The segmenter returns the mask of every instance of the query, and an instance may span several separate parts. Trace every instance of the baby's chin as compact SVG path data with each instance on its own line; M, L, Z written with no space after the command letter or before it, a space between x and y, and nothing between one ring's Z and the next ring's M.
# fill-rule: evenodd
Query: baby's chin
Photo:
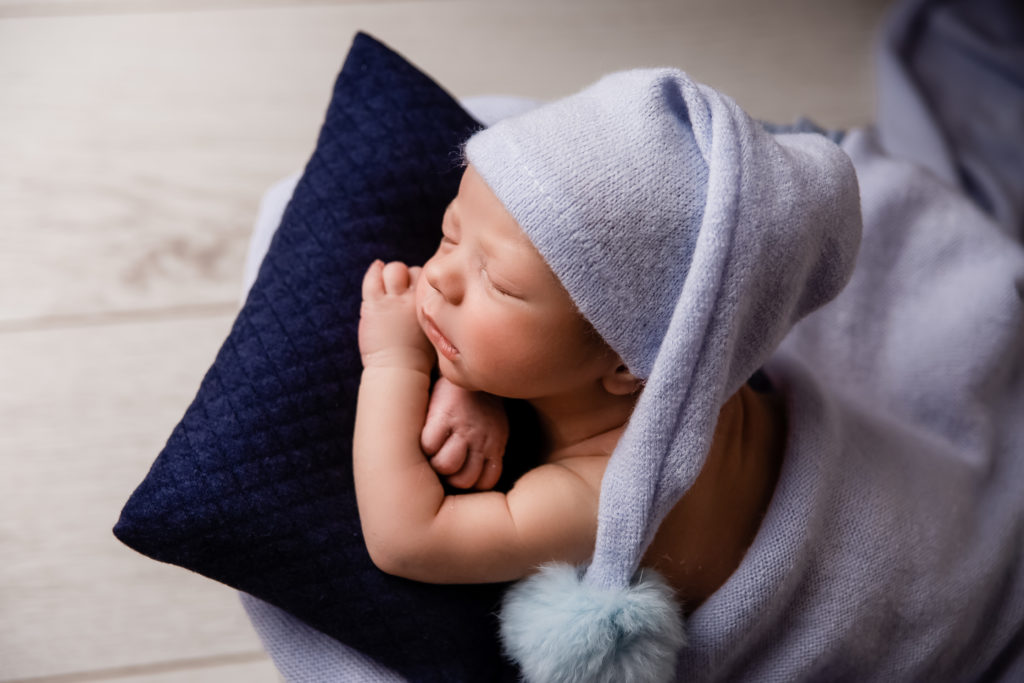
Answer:
M474 384L468 381L466 377L445 358L439 354L438 357L438 373L452 384L467 391L481 391Z
M483 386L480 381L474 381L472 374L465 366L462 361L465 361L460 357L460 363L456 365L442 355L438 354L438 373L452 384L464 390L474 392L482 392L494 395L500 395L493 390L495 387L490 386L485 382Z
M472 392L480 392L501 398L530 400L525 395L513 395L508 392L509 387L496 385L478 377L475 382L472 377L468 377L464 368L455 367L443 357L439 357L438 369L440 375L454 385L464 390Z

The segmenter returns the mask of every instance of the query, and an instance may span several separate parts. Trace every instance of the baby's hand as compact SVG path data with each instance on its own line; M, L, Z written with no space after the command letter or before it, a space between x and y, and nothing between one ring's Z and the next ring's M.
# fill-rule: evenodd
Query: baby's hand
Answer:
M415 303L415 284L421 270L418 266L410 268L400 262L385 263L379 260L373 262L364 276L358 338L364 368L375 367L403 367L430 373L436 359L433 348L419 326L416 316Z
M502 470L502 461L509 432L508 419L500 399L487 393L467 391L442 378L436 382L431 396L426 419L421 435L421 447L431 457L430 462L433 468L453 486L460 488L475 488L479 490L489 490L497 484Z

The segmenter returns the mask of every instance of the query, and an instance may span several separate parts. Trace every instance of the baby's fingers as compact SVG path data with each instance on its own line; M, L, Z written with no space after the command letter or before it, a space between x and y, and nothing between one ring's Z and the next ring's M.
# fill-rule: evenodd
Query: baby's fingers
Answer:
M385 292L382 274L385 265L382 260L378 259L371 263L364 276L362 284L362 297L364 300L382 296Z
M386 264L383 268L382 274L385 290L391 294L399 294L406 291L410 285L410 275L408 267L403 263L397 261L393 261Z
M496 458L485 458L482 471L474 486L478 490L491 490L496 486L501 476L503 465L503 459L500 457Z
M471 448L468 454L465 458L463 466L458 472L448 477L448 483L459 488L471 488L477 483L483 469L484 459L481 453Z
M444 476L455 474L463 468L467 458L468 447L464 439L459 434L451 434L437 453L430 459L430 463L434 470Z
M431 409L432 407L428 407L428 412L424 426L421 432L420 444L424 452L429 455L433 455L437 454L451 433L451 429L443 413Z

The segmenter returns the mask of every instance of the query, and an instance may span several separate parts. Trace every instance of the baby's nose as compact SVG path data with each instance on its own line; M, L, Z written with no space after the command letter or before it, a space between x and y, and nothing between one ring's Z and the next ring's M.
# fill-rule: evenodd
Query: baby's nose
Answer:
M455 259L453 255L447 255L435 254L423 267L422 275L430 286L441 294L448 303L457 304L461 301L464 291L463 281Z

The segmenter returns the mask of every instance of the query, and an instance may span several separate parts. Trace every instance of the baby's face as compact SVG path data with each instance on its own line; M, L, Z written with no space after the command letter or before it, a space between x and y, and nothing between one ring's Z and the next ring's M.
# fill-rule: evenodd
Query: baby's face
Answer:
M465 171L457 195L443 217L443 238L436 253L424 266L416 291L418 321L438 353L440 373L461 387L507 397L532 399L553 396L596 380L616 358L577 312L571 298L516 222L471 165Z

